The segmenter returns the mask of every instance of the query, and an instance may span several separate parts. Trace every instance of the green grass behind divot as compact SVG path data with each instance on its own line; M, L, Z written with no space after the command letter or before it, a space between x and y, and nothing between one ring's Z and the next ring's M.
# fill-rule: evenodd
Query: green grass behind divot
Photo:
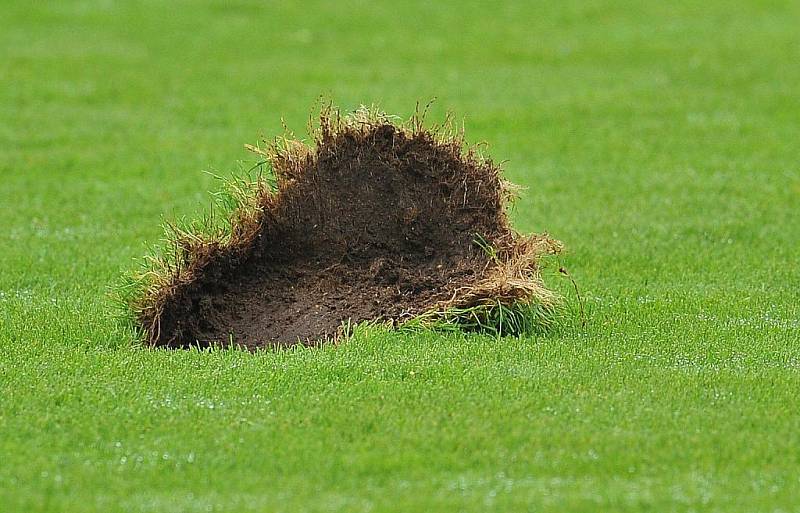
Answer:
M800 305L798 147L798 4L791 2L584 2L530 3L426 2L277 4L201 2L3 2L0 16L0 511L587 511L797 511L800 500ZM550 232L570 249L562 260L586 297L587 327L577 322L551 334L518 340L466 335L396 334L361 329L342 347L267 353L154 351L130 346L132 334L109 318L106 290L160 235L161 216L196 215L215 186L203 169L227 174L237 159L248 158L241 145L281 131L280 116L301 133L312 101L327 92L343 107L378 101L387 112L407 113L416 100L439 97L430 115L441 120L447 108L466 116L470 140L488 140L492 157L508 160L508 178L528 187L512 213L517 229Z

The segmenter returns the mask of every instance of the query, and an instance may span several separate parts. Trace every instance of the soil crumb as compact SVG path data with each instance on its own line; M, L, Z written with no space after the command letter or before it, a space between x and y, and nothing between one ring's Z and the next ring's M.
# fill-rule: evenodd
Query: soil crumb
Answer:
M549 301L555 297L542 286L539 276L539 256L560 251L560 244L544 235L519 236L510 228L505 210L511 188L501 177L499 166L465 146L460 132L424 129L418 116L404 123L366 108L344 117L329 108L323 112L311 146L284 137L266 149L250 148L262 155L272 170L271 180L260 179L243 191L225 233L205 236L175 229L173 259L163 262L136 305L137 318L151 345L179 347L235 344L252 348L301 344L312 345L335 338L343 324L372 320L400 323L423 313L455 307L465 308L490 302Z

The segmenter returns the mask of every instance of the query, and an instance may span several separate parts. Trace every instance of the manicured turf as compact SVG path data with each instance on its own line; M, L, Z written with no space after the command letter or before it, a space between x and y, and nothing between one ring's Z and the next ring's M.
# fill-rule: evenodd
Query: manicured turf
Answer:
M294 7L256 2L5 1L0 12L0 511L226 511L800 511L800 219L800 122L800 8L796 2L569 2L492 4L481 2L303 2ZM391 112L409 115L416 100L438 97L430 119L441 120L447 108L465 116L470 141L487 140L496 159L508 159L508 177L529 187L512 214L519 229L551 232L571 249L564 260L586 295L589 320L548 336L520 340L363 332L339 347L266 353L152 351L131 346L131 333L111 318L106 290L160 235L160 216L196 215L205 207L212 180L203 170L229 171L246 155L241 145L280 132L280 116L300 132L320 92L347 108L375 101Z

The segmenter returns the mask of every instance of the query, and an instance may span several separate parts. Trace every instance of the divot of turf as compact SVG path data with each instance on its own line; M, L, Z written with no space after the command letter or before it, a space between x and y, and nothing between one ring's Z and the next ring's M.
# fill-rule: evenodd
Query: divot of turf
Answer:
M324 108L317 128L312 130L314 145L283 137L264 149L252 147L271 169L271 175L234 183L235 201L224 229L213 231L173 228L169 252L151 260L135 280L129 303L150 345L177 347L237 344L251 348L315 343L336 338L342 325L375 320L395 325L434 326L443 324L506 333L518 331L525 325L525 312L552 308L557 297L543 286L540 275L541 257L561 251L561 244L545 235L520 236L510 228L505 210L513 188L501 178L499 166L464 144L463 135L447 126L425 129L418 114L405 123L366 107L344 117L333 108Z

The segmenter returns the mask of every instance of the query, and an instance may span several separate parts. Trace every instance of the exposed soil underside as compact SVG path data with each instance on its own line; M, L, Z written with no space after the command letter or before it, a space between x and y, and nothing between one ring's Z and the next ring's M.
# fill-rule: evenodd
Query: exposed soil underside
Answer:
M502 185L495 165L463 156L460 144L436 142L430 134L403 131L390 124L380 124L368 130L339 131L320 138L314 151L292 169L280 169L280 163L273 163L279 176L284 175L277 193L263 207L264 214L257 235L243 252L222 252L199 270L195 279L176 288L161 308L157 331L149 334L156 345L180 346L235 343L251 347L270 345L313 344L336 334L343 322L376 319L398 319L423 312L451 298L463 287L469 287L492 263L475 241L477 233L493 244L511 237L504 211ZM141 319L145 329L154 329L152 319Z

